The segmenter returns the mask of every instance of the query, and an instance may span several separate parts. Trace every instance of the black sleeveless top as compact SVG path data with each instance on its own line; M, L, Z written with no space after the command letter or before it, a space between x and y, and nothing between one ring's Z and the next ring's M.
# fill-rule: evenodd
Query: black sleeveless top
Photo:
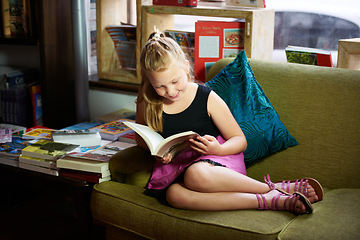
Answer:
M197 133L201 136L207 134L216 137L221 134L209 116L207 109L207 105L208 99L211 89L203 85L198 85L197 93L193 101L187 109L182 112L175 114L168 114L163 111L163 132L159 133L165 138L180 132L189 131L193 131Z

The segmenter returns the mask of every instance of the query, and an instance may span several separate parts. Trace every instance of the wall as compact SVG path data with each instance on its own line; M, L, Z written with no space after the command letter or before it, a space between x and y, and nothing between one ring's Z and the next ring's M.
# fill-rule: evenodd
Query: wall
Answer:
M136 97L136 93L126 92L114 92L97 90L89 89L89 98L90 118L94 120L96 116L100 116L120 109L125 108L135 111L136 107L135 102Z

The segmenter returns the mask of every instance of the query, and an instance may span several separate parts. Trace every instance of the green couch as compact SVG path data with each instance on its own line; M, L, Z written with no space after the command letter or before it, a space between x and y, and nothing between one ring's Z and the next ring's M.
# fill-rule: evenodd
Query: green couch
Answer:
M213 212L181 210L169 206L165 203L144 194L144 187L149 177L153 162L148 153L136 147L121 151L110 160L112 180L95 185L91 201L91 209L95 222L106 226L107 239L164 239L168 240L199 239L337 239L360 239L360 71L275 62L250 59L250 63L256 78L274 106L291 135L297 139L299 144L265 158L247 169L248 175L263 182L264 174L269 173L273 182L285 179L294 179L304 177L313 177L320 181L325 189L324 200L314 204L314 213L299 216L283 211L272 211L246 210ZM233 59L221 59L209 72L210 78Z

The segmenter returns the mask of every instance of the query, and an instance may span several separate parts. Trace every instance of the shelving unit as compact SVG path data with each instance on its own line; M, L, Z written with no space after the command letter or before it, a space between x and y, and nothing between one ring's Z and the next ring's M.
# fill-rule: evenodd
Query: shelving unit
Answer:
M274 31L274 10L270 9L227 6L222 2L206 2L198 1L198 7L188 7L160 6L149 4L152 1L137 0L137 59L139 59L140 50L153 30L155 25L161 31L174 29L174 15L198 16L245 19L245 36L244 47L248 57L252 58L270 60L272 59L272 55ZM126 5L127 1L102 0L97 2L97 32L98 62L99 78L126 83L140 84L139 73L140 69L138 65L136 73L123 69L116 69L112 63L115 57L115 53L113 44L104 27L111 24L119 24L120 21L126 21L127 14L126 11Z

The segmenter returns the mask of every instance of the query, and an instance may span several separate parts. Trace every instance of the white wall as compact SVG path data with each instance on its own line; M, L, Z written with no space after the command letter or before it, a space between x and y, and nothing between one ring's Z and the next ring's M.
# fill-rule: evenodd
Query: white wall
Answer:
M128 92L111 92L107 91L95 90L89 89L89 101L90 115L90 119L95 119L95 117L103 115L123 108L129 109L135 111L136 109L135 101L136 97L136 93Z

